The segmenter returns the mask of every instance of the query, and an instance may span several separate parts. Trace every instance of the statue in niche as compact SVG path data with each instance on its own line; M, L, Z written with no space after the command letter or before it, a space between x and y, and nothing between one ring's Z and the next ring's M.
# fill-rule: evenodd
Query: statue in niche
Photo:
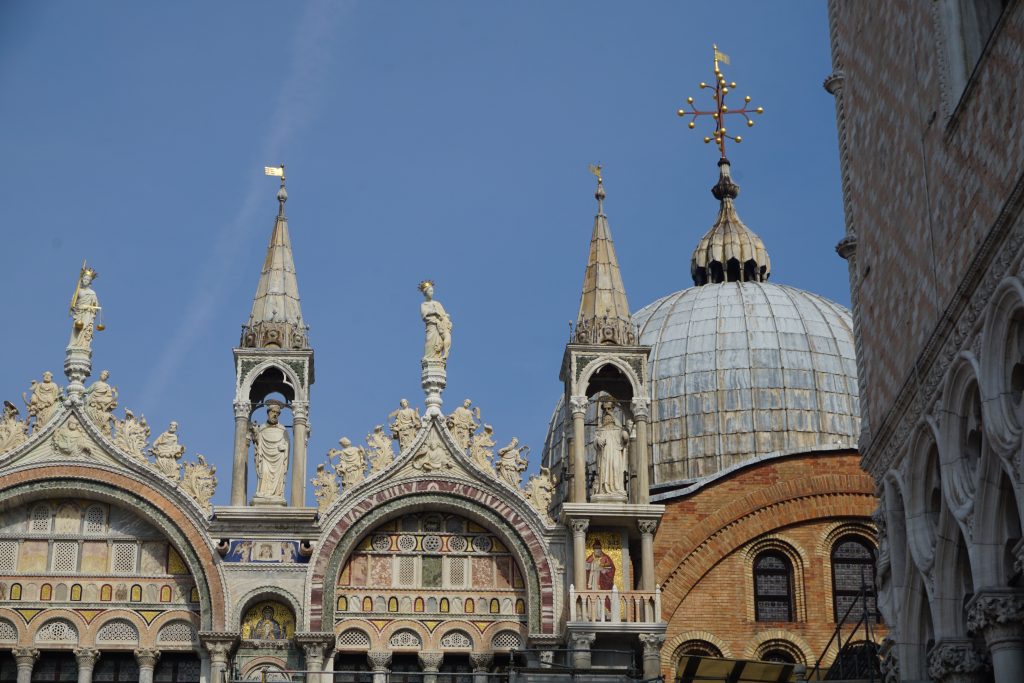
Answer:
M594 439L598 474L594 487L594 494L611 494L619 496L626 496L624 477L627 470L627 448L630 434L616 422L613 405L609 400L600 404L601 422Z
M393 462L394 458L393 443L389 435L384 432L382 425L377 425L372 433L366 436L366 440L370 450L370 460L371 474L384 470Z
M109 379L109 370L103 370L98 380L93 383L87 391L85 406L88 415L95 425L109 437L113 435L113 428L115 420L113 412L117 405L118 394L117 389L108 384L106 380Z
M184 454L185 447L179 444L177 433L178 426L177 422L171 421L167 430L159 435L150 448L150 453L154 456L156 469L166 476L174 480L179 479L180 469L178 462Z
M395 417L391 424L392 438L399 440L399 449L402 453L412 442L422 423L418 408L416 409L410 408L408 400L403 398L400 402L400 408L388 415L388 419Z
M210 502L215 492L217 483L216 475L216 466L208 465L203 455L197 454L197 464L188 463L184 464L184 472L180 486L183 491L197 501L201 508L207 512L213 510Z
M118 422L116 433L114 441L116 446L128 454L141 460L145 460L145 453L146 445L151 434L151 430L144 416L136 417L132 411L126 408L124 420Z
M471 436L479 426L476 420L480 420L480 412L478 407L473 410L469 409L472 404L471 399L466 399L462 406L457 407L447 419L446 424L454 440L464 452L469 447Z
M2 417L0 417L0 453L13 448L24 442L28 437L28 423L19 420L19 411L17 407L8 401L4 401L3 408Z
M101 309L98 302L98 297L90 285L98 274L83 263L78 282L69 307L69 315L74 319L68 348L90 349L94 332L103 329L103 324L96 324L96 319Z
M338 487L336 475L334 471L327 469L326 463L318 463L315 476L311 479L314 489L314 494L318 502L318 510L322 514L333 505L338 498Z
M81 458L91 450L91 443L78 421L72 416L53 434L53 447L60 453L71 458Z
M282 410L281 404L271 402L267 407L267 420L265 424L251 423L250 428L251 439L254 445L254 455L257 478L257 488L252 501L256 504L284 505L284 492L285 479L288 467L289 445L287 430L279 421Z
M472 435L470 450L470 456L473 463L478 467L490 475L497 477L493 462L494 453L493 449L496 444L493 438L493 429L490 425L484 424L482 433Z
M54 382L52 372L45 371L41 382L32 381L30 390L31 398L27 398L24 392L22 396L26 404L29 419L35 418L34 427L40 427L49 421L58 406L62 391L61 387Z
M424 360L439 360L445 363L448 359L451 343L452 322L440 302L434 300L434 283L428 279L420 283L419 288L425 299L421 304L421 315L426 328Z
M525 458L529 450L529 446L519 446L517 437L513 437L510 443L498 451L498 456L496 467L498 479L519 490L521 481L521 473L526 469L527 463Z
M549 519L549 510L553 496L556 481L549 468L541 466L539 474L533 476L528 480L526 488L526 497L531 504L545 519Z
M341 476L343 488L346 492L353 487L363 482L365 478L366 462L367 454L363 447L354 446L348 438L342 437L339 441L340 449L331 449L328 453L329 458L338 458L339 462L335 465L335 469Z
M432 430L427 440L412 461L412 467L428 472L444 470L452 466L449 452L445 447L436 431Z

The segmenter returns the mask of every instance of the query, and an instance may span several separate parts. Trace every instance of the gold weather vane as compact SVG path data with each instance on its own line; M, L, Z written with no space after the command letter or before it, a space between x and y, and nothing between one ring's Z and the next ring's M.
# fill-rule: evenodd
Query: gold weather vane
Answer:
M596 177L599 183L602 182L602 172L603 166L599 162L598 164L589 164L588 167L589 172Z
M745 96L741 109L730 109L724 100L731 90L736 88L736 82L727 82L720 69L719 62L729 65L730 61L728 56L718 50L717 45L713 45L715 83L711 85L704 82L699 83L700 89L710 89L714 100L714 109L705 111L697 109L694 105L694 97L688 97L686 101L690 109L681 108L677 110L677 115L682 118L692 116L687 127L695 129L697 117L708 115L714 119L715 127L713 135L704 137L704 143L715 142L721 154L722 159L726 157L725 140L730 139L737 143L742 143L742 136L729 134L724 122L727 115L738 115L743 116L748 127L752 127L754 122L750 115L763 113L763 107L750 108L751 96Z
M285 184L285 165L281 164L278 166L265 166L264 171L266 176L271 176L280 177L282 186Z

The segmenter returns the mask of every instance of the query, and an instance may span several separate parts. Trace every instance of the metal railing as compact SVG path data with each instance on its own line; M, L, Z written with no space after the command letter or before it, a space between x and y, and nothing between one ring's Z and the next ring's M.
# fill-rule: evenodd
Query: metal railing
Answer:
M877 609L869 609L868 602L869 592L866 580L862 575L861 589L838 622L835 630L813 668L807 672L806 681L860 679L873 683L882 681L879 653L871 623L877 619ZM854 609L860 606L860 616L844 640L842 632ZM826 671L822 669L822 664L834 642L838 647L838 654ZM869 595L874 596L873 590Z

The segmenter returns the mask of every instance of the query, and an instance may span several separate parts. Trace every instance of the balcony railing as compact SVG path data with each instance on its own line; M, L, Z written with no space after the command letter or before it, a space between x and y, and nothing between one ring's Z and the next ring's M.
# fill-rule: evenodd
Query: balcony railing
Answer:
M590 590L578 591L570 584L570 612L569 621L580 622L633 623L656 623L661 621L661 596L660 587L652 591L628 591L620 592L616 586L609 590Z

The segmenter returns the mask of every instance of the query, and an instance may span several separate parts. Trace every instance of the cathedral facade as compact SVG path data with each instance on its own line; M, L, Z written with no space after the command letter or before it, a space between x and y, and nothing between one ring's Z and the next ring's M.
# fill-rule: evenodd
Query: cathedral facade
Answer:
M820 678L846 646L869 646L886 633L877 616L872 567L876 560L874 483L859 468L855 442L861 430L852 318L843 307L808 292L772 283L768 250L735 211L738 188L723 155L714 189L719 215L691 255L692 286L631 312L604 208L605 190L598 170L597 205L577 320L562 358L563 395L556 403L537 472L524 481L528 449L498 440L470 401L442 411L453 326L430 281L420 283L424 341L421 400L401 400L384 424L368 428L364 446L345 438L324 457L306 452L315 360L301 308L285 206L283 168L278 210L252 308L235 351L233 470L227 476L179 443L176 422L159 428L119 402L106 372L94 376L92 352L103 318L95 271L83 265L74 295L63 382L47 371L23 396L24 408L5 402L0 437L0 681L157 681L222 683L226 680L480 681L514 671L534 681L585 675L595 680L736 679L744 672L790 681L801 667ZM230 505L211 504L218 482L230 488Z

